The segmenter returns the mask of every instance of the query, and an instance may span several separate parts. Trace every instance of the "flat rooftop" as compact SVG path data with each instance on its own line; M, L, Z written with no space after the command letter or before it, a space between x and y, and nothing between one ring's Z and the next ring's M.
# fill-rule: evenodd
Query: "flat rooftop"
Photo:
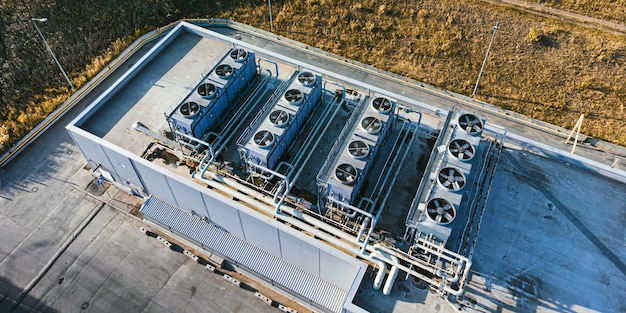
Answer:
M354 302L373 312L441 311L494 312L626 312L626 225L625 182L602 175L605 170L578 158L573 159L540 145L517 138L506 143L497 166L472 260L472 270L464 298L451 304L415 281L398 279L391 295L386 297L371 289L373 276L366 276ZM103 209L117 207L130 211L119 192L89 196L96 186L84 167L85 161L61 125L47 133L0 174L0 224L8 235L1 245L0 273L4 307L34 285L20 308L63 311L87 307L98 312L114 310L149 311L187 310L199 311L216 306L230 312L245 310L246 306L224 306L211 297L193 297L201 293L208 295L219 294L213 287L217 282L206 283L204 269L192 267L181 254L158 248L158 244L132 232L140 224L114 211ZM141 156L154 138L133 128L133 123L140 122L157 135L165 137L167 126L164 114L193 88L221 56L232 47L232 43L219 36L209 38L191 33L182 33L111 97L82 121L81 128L125 150ZM392 199L380 225L392 232L391 237L398 237L407 212L395 209L400 201L410 201L416 187L410 174L400 177L397 183L407 195ZM411 151L416 153L431 150L433 132L442 127L442 117L424 109L420 136ZM324 66L328 71L339 68L330 61L303 50L294 55L285 55L280 65L283 81L299 66L293 60ZM216 30L255 44L260 40L254 33L214 26ZM66 250L62 244L84 220L89 225ZM417 154L403 166L419 176L426 164L420 164ZM315 169L311 169L301 180L314 189ZM337 71L339 75L371 79L367 71L348 73ZM405 88L418 101L426 101L417 91L405 86L395 85L389 88ZM164 289L191 300L186 303L170 299ZM235 302L255 304L258 299L235 297ZM137 264L149 264L144 275L136 275ZM330 150L331 139L320 145L320 155ZM54 260L52 269L41 274L49 259ZM53 252L59 252L61 263L53 259ZM134 297L119 297L119 289ZM170 166L163 166L180 175L186 175ZM139 249L128 249L130 239ZM271 45L271 39L264 39L262 46ZM49 210L41 210L44 198ZM157 280L161 290L151 288ZM350 88L366 91L353 83ZM348 118L348 111L343 111L343 120ZM259 57L277 58L259 53ZM334 132L342 130L338 123Z

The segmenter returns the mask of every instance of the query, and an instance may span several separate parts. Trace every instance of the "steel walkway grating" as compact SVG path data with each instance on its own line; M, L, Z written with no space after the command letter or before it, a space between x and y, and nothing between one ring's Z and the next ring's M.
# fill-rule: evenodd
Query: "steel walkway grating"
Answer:
M261 275L298 295L334 312L340 312L347 295L346 291L266 251L261 249L246 241L225 231L189 212L181 209L154 196L150 196L140 210L146 218L182 235L194 242L226 257Z

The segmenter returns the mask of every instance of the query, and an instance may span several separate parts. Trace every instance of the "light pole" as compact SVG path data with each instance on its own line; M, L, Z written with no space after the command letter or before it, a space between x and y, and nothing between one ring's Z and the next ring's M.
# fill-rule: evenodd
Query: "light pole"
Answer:
M45 23L47 20L47 18L30 18L33 23L38 33L42 39L47 49L60 69L71 89L75 88L68 76L62 67L60 63L53 52L51 48L47 42L44 36L37 25L37 22Z
M478 76L477 81L473 90L471 97L475 97L476 92L478 87L481 76L487 60L490 51L496 32L498 28L499 22L498 23L497 21L495 26L492 27L493 31L489 45L483 62Z
M271 31L272 32L274 31L272 15L272 13L271 0L268 0L269 10L270 23Z

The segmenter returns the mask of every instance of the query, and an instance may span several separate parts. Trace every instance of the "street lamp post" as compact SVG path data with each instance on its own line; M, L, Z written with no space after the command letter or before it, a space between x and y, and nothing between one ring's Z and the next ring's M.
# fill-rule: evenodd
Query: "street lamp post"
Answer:
M268 0L269 10L269 14L270 22L271 32L275 31L274 30L273 24L272 13L271 0Z
M51 55L61 71L70 87L73 89L75 88L68 76L62 67L60 63L55 55L52 50L44 36L37 25L37 22L40 22L45 23L47 20L47 18L30 18L33 23L38 33L42 39L47 49Z
M478 76L477 81L473 90L471 97L475 97L475 96L479 83L484 68L491 48L496 32L498 28L499 22L496 22L495 26L492 27L493 31L489 45L483 62Z

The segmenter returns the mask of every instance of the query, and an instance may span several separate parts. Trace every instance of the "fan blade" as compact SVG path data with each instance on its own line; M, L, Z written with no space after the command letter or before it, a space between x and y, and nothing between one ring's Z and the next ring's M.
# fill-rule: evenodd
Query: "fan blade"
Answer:
M437 215L436 219L435 220L436 222L441 223L442 217L442 215Z
M445 180L442 185L445 187L448 187L450 184L451 183L447 180Z
M455 218L449 213L445 213L444 216L449 223L451 221Z
M464 153L466 154L468 159L474 156L474 155L473 151L469 150L468 150Z

